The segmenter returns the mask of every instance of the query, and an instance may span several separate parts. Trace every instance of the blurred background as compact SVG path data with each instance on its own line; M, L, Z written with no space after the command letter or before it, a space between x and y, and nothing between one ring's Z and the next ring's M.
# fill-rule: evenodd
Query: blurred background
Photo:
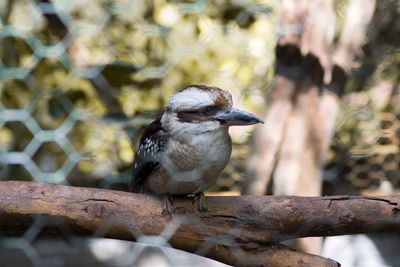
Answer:
M265 118L266 124L261 127L239 127L230 129L234 145L231 161L210 191L232 194L334 195L339 194L393 194L400 191L400 1L313 1L223 0L172 1L156 0L141 1L107 0L102 1L76 0L65 1L0 0L0 179L31 181L126 190L137 145L144 127L161 114L171 94L191 84L207 84L229 90L237 107L243 108ZM400 234L387 236L359 236L336 240L312 241L292 245L346 262L348 266L368 266L355 264L366 255L354 253L350 256L341 254L337 247L370 244L366 251L376 251L376 266L400 266L400 259L392 245L385 250L382 244L400 244ZM31 240L1 238L0 257L8 255L12 266L22 260L21 255L28 259L21 266L67 266L65 260L55 261L61 254L33 244ZM91 256L108 266L122 264L96 257L95 251ZM96 239L91 244L90 250L103 241ZM164 266L176 266L169 257ZM351 21L352 16L363 21Z

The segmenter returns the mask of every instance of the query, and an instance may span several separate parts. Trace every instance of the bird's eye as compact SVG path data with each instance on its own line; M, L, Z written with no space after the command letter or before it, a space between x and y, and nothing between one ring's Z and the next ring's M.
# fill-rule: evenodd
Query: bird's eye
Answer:
M219 109L217 107L213 106L209 106L205 107L202 111L202 113L205 115L215 115L218 111Z
M182 112L185 112L183 113L190 114L195 114L199 112L196 110L186 110Z

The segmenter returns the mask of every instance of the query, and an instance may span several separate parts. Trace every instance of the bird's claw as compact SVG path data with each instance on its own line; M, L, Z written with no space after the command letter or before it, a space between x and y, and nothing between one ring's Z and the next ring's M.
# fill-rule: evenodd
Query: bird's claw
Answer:
M164 198L163 209L162 214L165 215L165 214L170 215L174 212L173 203L173 198L170 196L165 196Z
M193 205L197 198L199 202L198 203L198 211L202 212L205 213L203 212L208 212L208 210L205 206L205 196L203 192L199 193L198 193L194 196L192 204L193 202Z

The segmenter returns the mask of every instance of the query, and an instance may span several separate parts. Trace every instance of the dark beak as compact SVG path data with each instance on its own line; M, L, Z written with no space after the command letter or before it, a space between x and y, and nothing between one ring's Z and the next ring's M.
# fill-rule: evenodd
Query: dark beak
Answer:
M215 118L223 124L227 126L236 125L250 125L260 123L264 123L263 121L253 114L234 108L232 108L232 109L224 113L222 113L216 114Z

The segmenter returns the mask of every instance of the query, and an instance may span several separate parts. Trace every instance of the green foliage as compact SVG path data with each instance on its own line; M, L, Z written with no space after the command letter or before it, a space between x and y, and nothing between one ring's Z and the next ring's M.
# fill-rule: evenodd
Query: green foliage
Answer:
M238 105L245 103L248 108L261 111L263 107L262 97L265 73L272 73L274 36L272 6L255 1L246 5L224 1L222 10L215 5L207 5L205 1L173 3L158 1L117 2L109 1L54 1L54 12L33 1L8 1L4 4L0 29L0 98L1 102L0 131L1 158L3 165L2 177L14 177L18 173L21 179L34 179L40 181L81 183L74 178L90 179L89 184L97 183L98 178L117 179L127 179L129 166L133 159L135 144L144 126L159 114L173 92L193 83L204 83L219 86L232 92ZM235 139L245 141L248 133L235 132ZM245 94L243 88L249 88ZM15 109L22 112L13 113Z
M190 84L210 84L229 90L233 95L235 104L254 112L263 113L269 82L273 76L277 1L250 0L245 2L224 0L171 2L164 0L142 1L51 1L54 12L33 1L24 0L14 1L0 1L0 177L31 179L40 181L92 185L101 183L104 176L106 183L126 180L129 176L129 166L133 159L137 141L144 126L159 115L172 93ZM398 9L381 8L391 14L391 19L381 17L380 28L371 33L364 50L358 61L360 74L370 66L371 51L381 45L386 49L372 69L379 70L378 78L398 79L399 62L397 24L391 24L398 16ZM383 108L362 108L351 100L346 100L337 139L348 149L362 145L363 126L359 122L372 119L374 128L379 126L378 117ZM236 189L250 152L249 146L241 146L234 149L233 159L215 189ZM251 127L232 130L234 144L250 144ZM377 83L377 79L364 81L359 88L367 89ZM345 2L337 0L338 26L344 18L339 13ZM350 84L351 91L361 82L355 78ZM369 100L372 96L367 93L362 93ZM388 34L382 29L389 29L393 34Z

